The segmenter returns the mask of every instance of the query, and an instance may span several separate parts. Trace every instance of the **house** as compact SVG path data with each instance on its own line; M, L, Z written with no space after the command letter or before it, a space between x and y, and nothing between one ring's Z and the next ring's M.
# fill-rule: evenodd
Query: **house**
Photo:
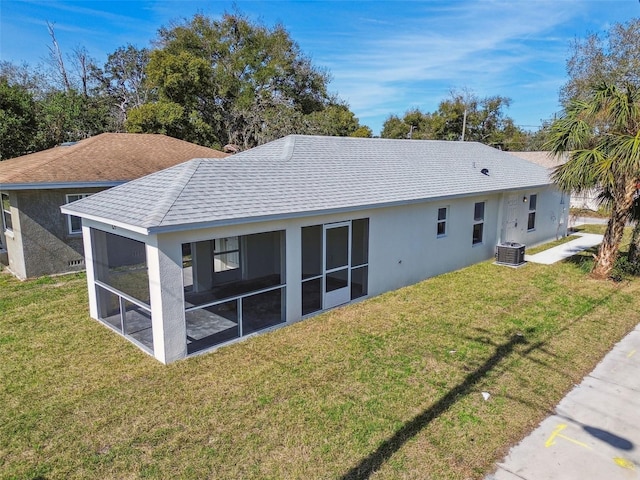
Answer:
M2 226L0 230L0 259L19 279L85 269L80 218L60 214L60 206L64 204L197 157L227 157L221 152L162 135L113 133L106 133L77 142L70 142L51 149L0 162L0 186Z
M505 240L533 245L566 233L566 197L552 185L546 169L479 143L327 137L291 135L222 160L195 159L62 207L64 213L81 217L87 263L90 315L121 334L165 364L259 332L283 326L334 307L376 295L493 257L496 245Z
M532 151L530 152L508 152L511 154L542 166L548 169L550 173L558 166L564 163L568 160L568 153L563 153L558 157L554 156L552 152L546 151ZM582 192L571 192L570 207L580 209L586 209L594 211L598 211L600 204L598 200L599 190L590 189Z

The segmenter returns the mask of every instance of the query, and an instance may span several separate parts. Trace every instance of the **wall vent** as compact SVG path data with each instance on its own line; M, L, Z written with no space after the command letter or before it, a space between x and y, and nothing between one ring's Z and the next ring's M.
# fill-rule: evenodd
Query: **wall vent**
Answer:
M79 266L84 265L84 259L75 259L77 260L72 260L68 261L68 266L71 267Z

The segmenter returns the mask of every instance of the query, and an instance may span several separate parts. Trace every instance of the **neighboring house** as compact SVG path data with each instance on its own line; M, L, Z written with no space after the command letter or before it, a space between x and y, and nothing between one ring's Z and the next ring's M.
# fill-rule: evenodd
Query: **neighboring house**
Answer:
M288 324L333 307L373 296L493 257L497 243L507 241L534 244L554 238L566 223L565 196L554 188L544 168L479 143L302 136L292 135L219 161L196 159L62 207L62 212L82 217L91 316L112 328L161 361L166 363L258 332Z
M558 166L564 163L568 160L568 154L564 153L559 157L555 157L551 152L543 151L534 151L532 152L508 152L511 154L542 166L548 169L550 173ZM597 190L588 190L581 192L571 192L570 207L575 208L597 211L600 205L597 198L599 193Z
M111 133L105 133L77 142L70 142L51 149L0 162L0 192L2 207L2 216L0 232L0 258L19 279L85 269L80 218L62 215L59 207L64 204L197 157L227 157L221 152L162 135Z

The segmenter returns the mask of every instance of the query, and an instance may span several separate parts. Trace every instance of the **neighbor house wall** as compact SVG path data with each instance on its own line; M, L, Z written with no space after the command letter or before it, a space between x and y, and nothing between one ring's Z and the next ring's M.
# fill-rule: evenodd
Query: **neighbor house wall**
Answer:
M7 235L7 247L10 269L17 276L22 279L38 276L82 270L85 268L82 233L69 234L67 215L60 213L60 206L66 204L66 194L93 194L105 188L78 188L71 189L10 190L10 200L12 207L12 218L14 225L13 239Z

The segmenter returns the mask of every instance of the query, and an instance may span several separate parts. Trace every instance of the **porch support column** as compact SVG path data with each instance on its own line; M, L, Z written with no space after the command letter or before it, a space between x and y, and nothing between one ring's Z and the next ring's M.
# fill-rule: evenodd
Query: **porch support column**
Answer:
M101 263L97 257L101 253L106 258L106 246L104 243L104 232L100 232L83 225L82 229L84 252L86 272L86 277L88 288L88 293L90 316L95 319L99 319L98 315L97 294L95 284L95 279L98 274L95 269L101 264L107 264L103 260ZM103 241L100 248L94 248L94 246L99 247L98 243L101 238ZM98 234L100 238L92 238L92 233Z
M300 320L301 316L302 308L301 279L302 275L301 256L301 228L298 226L290 226L286 228L285 250L286 280L286 321L289 323Z
M193 292L209 291L213 285L213 249L211 241L200 241L192 244L192 262Z
M167 364L185 357L187 353L182 274L182 250L180 242L163 241L156 236L151 236L146 246L152 316L153 341L155 358L163 363Z

